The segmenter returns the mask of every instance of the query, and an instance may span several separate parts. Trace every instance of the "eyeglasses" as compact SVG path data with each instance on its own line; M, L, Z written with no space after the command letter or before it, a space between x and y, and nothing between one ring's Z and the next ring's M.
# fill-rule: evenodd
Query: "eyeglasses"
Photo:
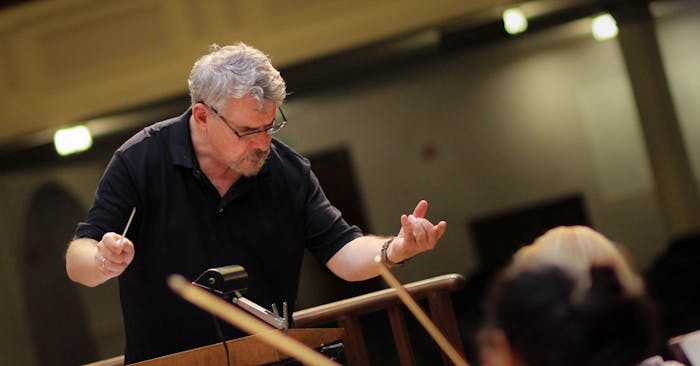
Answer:
M212 111L215 115L219 117L236 136L241 139L245 137L251 138L251 136L257 134L262 133L266 133L272 135L280 131L288 122L285 115L280 106L278 109L282 117L282 121L275 119L269 127L248 131L240 133L235 129L227 119L220 114L217 110L206 103L202 101L198 101Z

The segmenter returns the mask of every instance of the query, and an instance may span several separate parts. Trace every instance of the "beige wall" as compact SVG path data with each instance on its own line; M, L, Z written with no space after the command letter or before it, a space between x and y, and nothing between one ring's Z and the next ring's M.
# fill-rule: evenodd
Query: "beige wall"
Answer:
M496 43L412 63L396 63L392 69L313 92L291 95L285 109L292 122L279 136L303 153L343 144L350 147L371 225L378 234L393 234L399 229L398 216L423 198L430 200L429 217L449 221L448 231L436 251L421 256L398 273L405 282L450 272L470 273L475 267L473 248L466 226L470 219L569 193L582 191L594 225L615 240L629 245L634 259L641 268L647 266L664 247L666 240L654 197L653 184L620 51L615 42L598 43L585 36L572 35L566 28L558 28L524 38ZM87 166L0 173L0 233L0 290L3 294L0 304L0 364L35 364L19 290L18 249L27 202L36 188L44 181L60 181L88 207L103 166ZM700 65L700 11L696 8L658 20L659 39L696 177L700 171ZM103 357L121 353L119 308L114 282L102 288L81 290ZM424 160L418 151L427 143L438 147L435 161Z
M202 54L211 43L226 43L233 39L244 40L273 55L277 65L289 65L328 55L445 22L451 19L514 1L510 0L474 0L466 1L436 0L330 1L296 0L292 2L272 0L244 1L216 0L202 1L180 0L132 0L110 1L74 0L46 0L29 2L0 11L0 91L0 110L4 110L4 118L0 122L0 142L48 128L54 128L143 103L181 94L187 90L183 76L188 72L194 59ZM30 102L32 113L26 113L25 105Z
M104 168L103 166L84 166L67 168L34 170L0 175L0 194L3 203L0 212L0 230L5 234L0 243L0 290L4 294L0 303L0 314L2 314L2 326L0 326L0 364L13 365L34 365L36 361L33 356L34 349L28 327L23 294L24 286L34 291L41 291L41 283L29 284L21 278L22 265L26 265L22 243L26 240L22 236L30 200L39 187L46 183L57 183L64 187L80 201L86 211L91 203L95 186ZM123 340L121 329L121 317L118 300L116 282L97 289L91 289L76 285L89 313L85 315L92 327L88 330L96 337L97 350L102 354L117 354L122 352ZM58 308L55 317L64 316ZM70 347L76 347L80 345L66 345L69 353ZM59 335L57 342L63 342ZM48 303L53 300L47 297ZM67 237L66 244L71 239Z

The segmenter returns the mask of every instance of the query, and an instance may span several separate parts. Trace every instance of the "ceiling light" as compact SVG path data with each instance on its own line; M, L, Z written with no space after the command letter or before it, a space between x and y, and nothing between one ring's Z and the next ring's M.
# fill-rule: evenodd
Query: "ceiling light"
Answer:
M528 25L527 19L522 11L518 8L511 8L504 11L502 16L505 29L507 33L512 35L520 33L526 30Z
M59 155L63 156L84 151L90 148L92 144L92 137L90 132L87 127L81 125L56 131L54 135L54 145L56 150Z
M599 41L604 41L616 37L618 33L618 30L615 19L609 14L604 14L598 16L593 19L591 27L593 38Z

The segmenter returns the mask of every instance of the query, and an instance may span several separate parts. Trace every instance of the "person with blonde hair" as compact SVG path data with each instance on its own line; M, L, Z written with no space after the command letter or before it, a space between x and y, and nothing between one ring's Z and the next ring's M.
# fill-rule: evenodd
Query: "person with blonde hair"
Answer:
M544 366L557 365L580 366L636 366L654 352L657 330L655 310L645 292L642 279L632 268L620 247L601 234L588 227L575 226L552 229L515 254L510 265L500 273L490 287L485 304L486 319L482 334L481 363L485 366Z

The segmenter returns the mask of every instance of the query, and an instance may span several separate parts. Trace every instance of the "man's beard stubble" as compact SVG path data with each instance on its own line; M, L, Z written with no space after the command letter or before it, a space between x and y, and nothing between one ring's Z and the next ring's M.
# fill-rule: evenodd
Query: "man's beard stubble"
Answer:
M264 151L257 149L246 155L237 161L230 165L230 168L238 172L246 177L251 177L257 175L265 163L269 154L269 149ZM248 161L256 163L250 168L243 167L244 163Z

